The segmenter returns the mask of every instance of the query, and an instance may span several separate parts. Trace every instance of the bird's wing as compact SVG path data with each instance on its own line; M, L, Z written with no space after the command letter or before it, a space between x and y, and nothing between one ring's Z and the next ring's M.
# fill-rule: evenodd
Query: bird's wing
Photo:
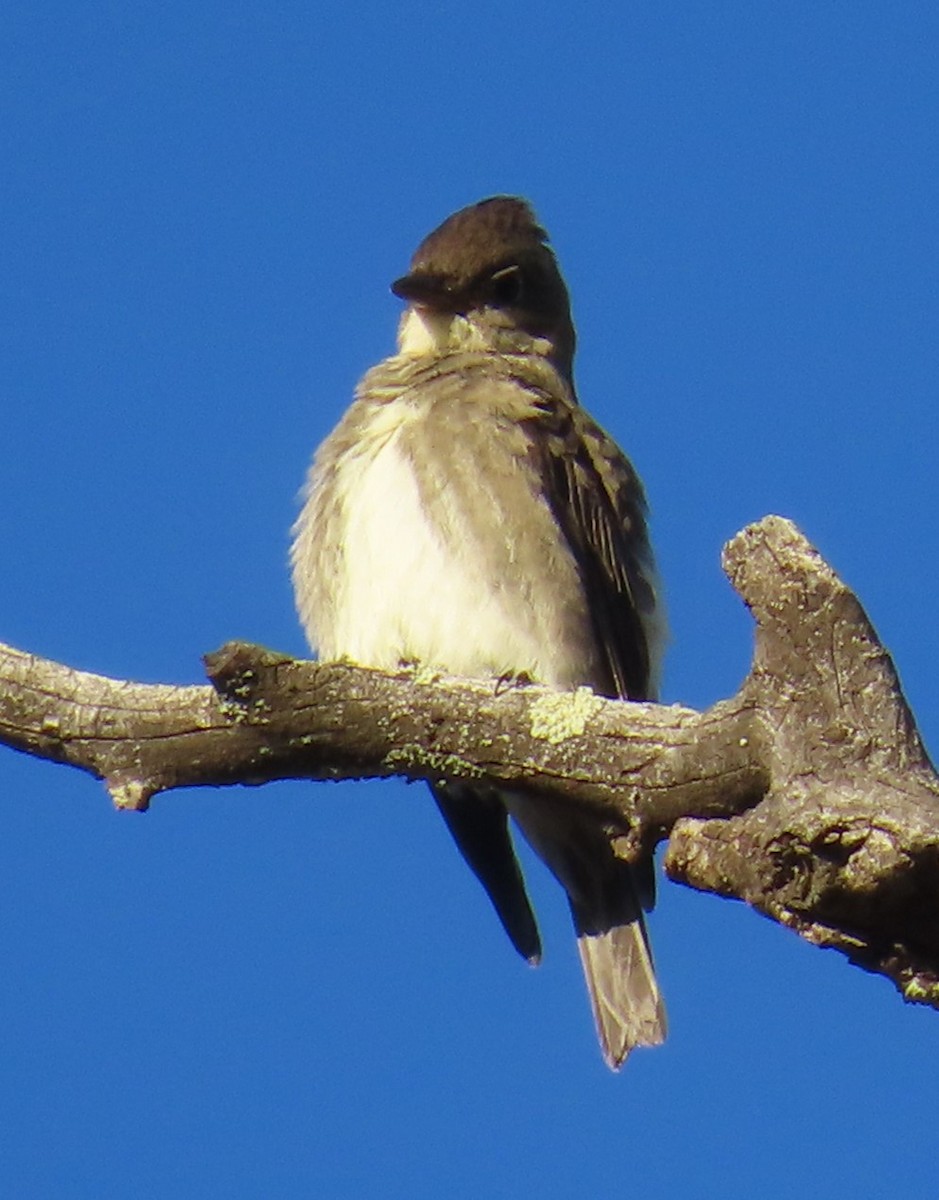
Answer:
M439 809L462 856L484 887L507 934L517 951L533 966L542 958L540 936L509 834L506 809L499 795L493 790L452 781L431 786Z
M547 394L530 424L531 453L537 456L536 470L543 483L544 494L578 564L589 599L589 612L607 671L606 678L589 681L596 690L612 697L636 700L655 699L664 621L661 617L646 523L646 504L642 484L630 462L597 424L580 408ZM563 881L570 895L579 932L591 917L616 925L623 917L608 900L590 895L593 882L581 865L582 856L571 856ZM621 872L611 864L610 880L619 873L622 881L608 892L619 901L630 891L647 910L655 903L654 865L650 859Z
M596 636L608 670L608 679L592 681L595 689L613 697L638 700L655 698L661 619L657 614L655 575L647 533L645 496L640 480L628 459L583 410L547 396L536 419L530 422L532 453L539 458L536 469L543 483L544 494L578 564L587 593Z

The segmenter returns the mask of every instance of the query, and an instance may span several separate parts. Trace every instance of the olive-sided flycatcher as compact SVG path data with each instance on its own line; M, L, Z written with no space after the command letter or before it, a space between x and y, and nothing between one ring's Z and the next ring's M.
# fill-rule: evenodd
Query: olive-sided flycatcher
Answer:
M562 690L588 686L607 698L654 699L664 626L646 528L644 491L632 464L577 403L572 373L575 338L566 286L542 228L524 200L496 195L453 214L419 245L408 273L391 286L406 304L398 330L398 351L366 373L347 412L316 453L291 551L299 616L319 657L392 670L407 662L455 675L495 680L522 677ZM532 963L541 958L540 938L508 831L509 813L567 892L604 1057L617 1068L634 1046L658 1044L665 1037L665 1018L641 910L652 904L654 884L652 861L630 866L614 856L608 836L574 809L546 799L460 781L434 784L435 799L461 853L484 886L514 947Z

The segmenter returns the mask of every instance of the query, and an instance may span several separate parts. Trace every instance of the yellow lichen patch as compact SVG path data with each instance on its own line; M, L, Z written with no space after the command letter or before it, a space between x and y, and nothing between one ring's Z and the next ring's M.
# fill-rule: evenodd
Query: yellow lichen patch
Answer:
M431 774L449 778L480 778L484 776L484 772L474 764L456 755L429 751L416 744L407 744L392 750L385 756L384 763L391 770L408 774Z
M413 676L413 680L415 684L423 686L429 686L438 683L443 677L442 673L436 669L424 666L419 666L414 669Z
M530 732L533 737L556 745L584 733L590 720L603 706L603 700L587 687L582 687L571 693L544 695L533 702L530 711Z
M933 984L924 983L919 977L915 977L903 986L903 995L908 1001L916 1003L929 1003L934 1004L939 996L939 989Z

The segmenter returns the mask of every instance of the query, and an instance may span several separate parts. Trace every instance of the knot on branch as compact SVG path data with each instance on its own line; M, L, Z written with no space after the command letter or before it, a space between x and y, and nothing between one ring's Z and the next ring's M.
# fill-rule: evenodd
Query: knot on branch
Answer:
M296 661L289 656L251 643L232 640L218 649L203 656L206 673L219 695L223 709L236 720L252 717L263 720L269 707L264 698L265 692L276 691L279 684L278 671Z

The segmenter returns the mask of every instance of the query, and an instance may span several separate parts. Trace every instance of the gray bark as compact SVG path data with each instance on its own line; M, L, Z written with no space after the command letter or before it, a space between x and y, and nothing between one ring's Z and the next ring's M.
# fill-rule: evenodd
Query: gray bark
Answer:
M407 670L391 673L297 660L245 643L230 643L205 658L210 686L142 685L86 673L0 646L0 743L88 771L104 780L117 806L142 811L159 791L185 786L262 783L281 778L332 779L396 776L412 779L487 777L539 795L544 803L574 804L603 825L620 855L630 859L667 837L666 874L692 887L743 900L815 944L837 948L862 967L889 977L908 1000L939 1006L939 784L898 684L896 672L857 599L789 522L771 516L739 533L724 549L724 567L756 621L752 669L736 695L705 710L605 700L586 690L564 695L533 686L484 684Z

